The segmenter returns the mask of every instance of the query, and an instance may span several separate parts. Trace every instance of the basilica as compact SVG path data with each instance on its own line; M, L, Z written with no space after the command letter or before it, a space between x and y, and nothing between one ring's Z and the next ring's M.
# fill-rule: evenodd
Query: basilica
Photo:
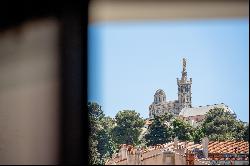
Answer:
M230 111L233 115L234 113L228 106L223 103L218 104L210 105L195 107L192 106L192 93L191 88L192 82L192 78L187 78L186 64L186 60L187 59L183 58L182 72L182 76L181 79L177 78L178 94L178 99L176 100L171 101L167 101L165 92L161 89L158 89L154 95L154 99L153 103L149 106L149 118L151 119L155 117L153 116L159 116L165 114L166 112L170 112L177 116L190 121L193 123L194 122L198 122L203 120L205 116L206 113L211 109L216 107L220 108L224 108L225 111Z

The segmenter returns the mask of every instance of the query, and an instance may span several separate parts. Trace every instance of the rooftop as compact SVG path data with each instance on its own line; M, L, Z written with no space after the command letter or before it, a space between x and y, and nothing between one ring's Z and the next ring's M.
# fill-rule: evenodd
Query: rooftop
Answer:
M230 113L234 113L228 106L223 103L219 104L216 104L212 105L202 106L190 108L183 108L180 113L179 115L184 117L195 116L200 115L204 115L208 112L210 111L208 110L215 108L215 107L220 108L224 108L226 110L232 112Z
M222 142L214 141L216 142L210 141L208 147L209 153L249 153L249 142L239 141L226 141Z

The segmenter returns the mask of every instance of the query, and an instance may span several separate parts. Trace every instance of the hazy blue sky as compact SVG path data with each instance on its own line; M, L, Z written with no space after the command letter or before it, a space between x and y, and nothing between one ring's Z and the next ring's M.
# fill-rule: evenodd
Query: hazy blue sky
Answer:
M248 18L244 19L192 21L167 21L115 22L93 24L89 26L89 101L94 101L100 104L105 114L114 117L119 110L135 110L141 114L144 118L148 117L148 107L153 101L154 92L158 89L162 89L165 91L167 100L173 100L177 99L177 83L176 78L181 76L182 65L181 62L183 57L187 58L187 70L188 78L193 78L192 91L192 106L208 105L219 103L224 103L233 109L241 120L248 122L249 110L249 69L249 25Z

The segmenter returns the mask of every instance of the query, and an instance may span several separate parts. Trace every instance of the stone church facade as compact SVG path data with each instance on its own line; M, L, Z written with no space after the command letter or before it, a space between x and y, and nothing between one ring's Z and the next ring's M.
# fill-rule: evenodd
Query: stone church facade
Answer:
M191 87L192 83L192 79L191 77L188 81L187 77L186 64L186 60L184 57L183 62L183 66L182 75L181 79L177 78L178 92L178 100L171 101L167 101L165 92L161 89L157 90L154 96L154 101L149 107L149 118L153 118L155 114L156 115L162 115L166 113L167 112L171 112L176 115L179 115L180 111L184 108L191 108L192 106Z
M199 119L203 119L206 113L211 109L215 107L223 108L227 111L229 111L233 114L235 114L230 108L223 103L219 104L209 105L206 106L192 107L192 93L191 88L192 82L192 78L187 78L186 64L186 60L187 59L183 58L182 71L182 75L181 79L177 78L178 94L178 100L171 101L167 101L165 92L161 89L158 89L155 94L153 103L149 106L149 118L151 119L155 117L153 116L160 116L166 113L166 112L170 112L177 116L177 115L183 118L184 119L190 120L199 121Z

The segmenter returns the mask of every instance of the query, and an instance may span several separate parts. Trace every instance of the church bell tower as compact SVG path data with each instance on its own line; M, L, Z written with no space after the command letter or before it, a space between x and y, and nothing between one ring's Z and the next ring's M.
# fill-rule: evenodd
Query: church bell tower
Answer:
M178 77L177 79L178 91L178 99L179 107L179 111L183 108L187 107L190 108L192 107L192 103L191 90L192 79L191 77L188 81L187 78L186 64L186 60L187 59L183 58L183 63L182 68L183 66L182 72L182 76L180 81Z

